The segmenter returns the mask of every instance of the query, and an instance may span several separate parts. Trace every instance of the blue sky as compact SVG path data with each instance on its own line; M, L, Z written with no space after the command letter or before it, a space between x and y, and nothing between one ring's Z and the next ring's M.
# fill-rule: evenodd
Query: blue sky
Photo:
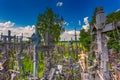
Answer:
M104 8L106 14L108 14L114 12L118 9L120 9L120 0L0 0L0 22L3 22L10 21L15 23L14 27L20 26L24 26L31 25L29 26L36 24L38 15L41 13L43 13L46 9L48 7L53 9L53 11L61 16L63 16L64 20L68 23L70 24L68 25L65 26L66 30L73 30L75 26L79 31L81 28L83 24L84 26L84 18L87 17L88 17L89 22L90 21L93 14L95 8L101 6ZM81 25L78 24L79 20L81 23ZM60 3L57 7L57 3L60 2Z

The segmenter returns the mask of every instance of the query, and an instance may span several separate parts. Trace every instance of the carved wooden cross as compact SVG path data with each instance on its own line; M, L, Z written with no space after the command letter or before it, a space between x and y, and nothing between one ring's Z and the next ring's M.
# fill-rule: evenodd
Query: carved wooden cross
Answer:
M120 22L106 24L106 17L102 8L101 7L96 9L98 9L98 10L96 14L96 25L95 23L92 29L92 35L96 35L97 43L97 51L100 57L100 71L103 75L104 80L110 80L108 66L108 56L107 41L106 32L113 31L117 29L120 29Z

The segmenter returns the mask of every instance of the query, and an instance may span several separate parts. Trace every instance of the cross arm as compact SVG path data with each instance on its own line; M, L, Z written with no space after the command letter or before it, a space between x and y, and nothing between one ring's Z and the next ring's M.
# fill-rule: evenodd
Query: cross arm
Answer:
M117 23L112 23L108 24L103 28L102 32L107 32L115 30L116 28L120 29L120 22L115 22Z
M118 28L119 30L120 28L120 21L116 23L116 25Z

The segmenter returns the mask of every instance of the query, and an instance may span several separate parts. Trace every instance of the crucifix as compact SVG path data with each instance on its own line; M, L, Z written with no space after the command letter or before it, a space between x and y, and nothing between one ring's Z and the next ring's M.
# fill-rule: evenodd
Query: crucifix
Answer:
M37 47L39 43L41 40L41 36L39 34L37 26L35 26L35 33L33 33L31 37L28 39L31 39L33 43L34 47L34 55L33 55L34 57L33 62L34 60L33 69L33 77L36 78L38 77L38 58Z
M33 33L33 35L28 39L31 39L33 41L34 49L34 64L33 77L36 78L38 77L38 55L37 51L45 51L45 64L46 68L45 69L45 73L44 71L45 75L44 74L45 78L46 79L49 74L50 70L52 66L51 64L51 60L50 56L49 51L53 50L55 46L54 46L52 37L51 36L49 32L47 31L45 35L45 45L38 45L41 40L41 37L38 32L38 28L36 26L35 29L35 33Z
M97 43L97 54L98 54L100 59L99 60L99 66L100 68L99 73L102 74L104 80L110 80L109 72L108 67L108 53L107 42L108 40L106 34L107 32L117 30L115 29L120 29L120 22L106 24L106 19L107 19L103 10L103 8L99 7L98 9L97 7L96 20L96 24L93 25L92 31L92 35L96 35Z

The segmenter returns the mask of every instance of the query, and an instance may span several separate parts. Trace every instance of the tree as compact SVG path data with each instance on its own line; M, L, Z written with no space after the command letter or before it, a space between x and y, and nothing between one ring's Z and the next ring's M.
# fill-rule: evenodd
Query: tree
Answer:
M96 7L95 10L93 14L92 19L90 23L91 26L95 24L93 23L96 23L96 13L98 10Z
M89 52L91 39L90 32L90 28L87 32L83 29L81 30L80 31L80 38L79 39L82 46L86 48L87 52L88 50Z
M85 47L88 52L90 49L90 45L92 38L93 40L95 36L91 36L90 34L91 30L91 26L95 23L96 23L96 15L97 9L96 7L92 17L92 20L89 22L90 26L89 30L87 32L83 29L80 30L80 38L79 39L81 44L83 44L81 45Z
M120 50L120 42L119 44L120 36L120 31L119 30L115 30L117 31L107 32L107 34L110 38L110 40L108 42L108 48L113 48L118 51ZM120 11L116 12L114 12L110 14L107 15L107 22L106 20L107 25L109 23L115 22L113 23L120 21Z
M64 31L64 27L63 29L62 25L64 21L63 18L54 13L51 8L47 8L47 9L44 13L39 15L38 18L37 24L39 31L39 32L45 40L45 32L48 31L49 31L51 35L54 40L54 41L58 41L60 38L60 33Z

